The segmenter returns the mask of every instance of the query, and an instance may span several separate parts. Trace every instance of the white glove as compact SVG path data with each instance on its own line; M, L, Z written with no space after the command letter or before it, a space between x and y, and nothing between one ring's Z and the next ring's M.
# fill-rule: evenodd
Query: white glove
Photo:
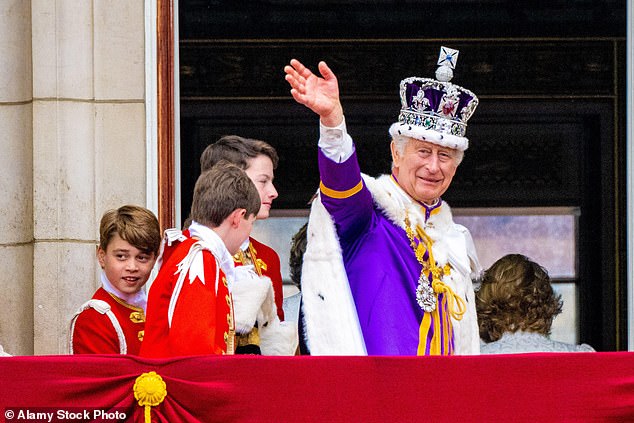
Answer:
M234 279L231 292L233 299L235 327L237 333L244 334L250 332L254 327L258 313L262 306L262 304L267 297L268 291L272 289L272 283L268 277L261 277L253 270L253 266L239 266L235 268Z

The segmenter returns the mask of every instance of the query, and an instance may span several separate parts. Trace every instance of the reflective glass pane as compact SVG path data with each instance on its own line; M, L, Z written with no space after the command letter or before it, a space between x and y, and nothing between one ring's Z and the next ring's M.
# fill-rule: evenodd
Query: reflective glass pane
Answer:
M533 214L508 209L492 213L489 209L480 213L467 210L463 211L454 209L455 221L467 227L471 232L481 264L484 270L505 254L518 253L525 255L546 268L552 279L573 279L577 278L576 265L576 236L577 214L575 209L557 209L557 213L549 214L547 209L542 209ZM562 342L577 343L578 336L576 288L575 283L553 283L554 290L562 295L563 305L562 313L555 318L552 328L551 338Z
M482 267L486 269L498 259L506 254L517 253L525 255L547 269L551 278L576 278L576 218L574 214L549 215L545 214L535 215L459 215L455 213L455 221L467 227L472 235Z
M577 290L574 283L557 283L552 285L555 291L562 296L563 304L563 308L562 313L555 318L552 326L551 339L563 342L575 344L578 342L577 329L577 315L576 298Z

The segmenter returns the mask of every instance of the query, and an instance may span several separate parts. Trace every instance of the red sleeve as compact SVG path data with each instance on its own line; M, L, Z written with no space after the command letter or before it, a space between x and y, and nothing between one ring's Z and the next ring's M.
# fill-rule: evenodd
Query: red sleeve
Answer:
M76 320L73 335L73 350L74 354L120 354L120 347L117 335L113 325L108 316L100 313L93 309L89 308L80 313Z
M271 249L272 254L273 258L270 262L270 267L271 271L268 275L271 279L274 290L275 297L275 301L277 308L277 314L280 320L280 321L284 321L283 298L283 283L281 273L280 264L280 260L278 255L275 251Z
M215 288L216 282L216 270L217 264L212 254L207 251L203 251L203 256L205 272L205 279L204 283L197 277L191 284L188 275L185 279L176 304L169 333L169 348L172 356L200 355L205 354L222 354L227 346L218 342L218 335L223 336L227 322L218 321L217 316L222 314L218 308L228 307L226 298L217 296ZM228 315L225 311L224 316Z

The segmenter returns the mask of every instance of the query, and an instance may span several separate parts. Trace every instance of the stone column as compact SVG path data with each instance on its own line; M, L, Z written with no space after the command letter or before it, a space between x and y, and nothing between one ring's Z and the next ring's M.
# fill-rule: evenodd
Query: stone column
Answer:
M68 322L74 311L92 295L97 286L98 268L95 257L99 220L105 210L129 203L145 205L144 30L143 2L123 0L102 1L50 0L32 0L33 56L33 206L34 257L33 262L34 343L33 352L37 354L62 354L68 351Z
M33 239L32 130L31 27L31 16L30 1L8 0L0 3L0 95L0 288L0 343L9 354L33 354L33 293L32 276Z
M33 139L34 251L34 354L58 354L67 352L67 323L72 313L81 302L90 298L95 286L95 138L94 74L93 43L93 2L33 0L32 5L33 47Z

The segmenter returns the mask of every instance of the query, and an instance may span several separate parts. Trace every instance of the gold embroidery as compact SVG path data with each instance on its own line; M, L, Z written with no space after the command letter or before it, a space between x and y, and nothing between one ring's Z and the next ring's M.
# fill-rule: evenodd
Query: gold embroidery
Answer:
M266 270L266 265L261 259L257 258L257 251L254 246L252 242L250 242L247 251L247 255L249 258L251 263L253 263L256 273L260 276L262 276L262 270Z
M257 251L253 245L250 241L246 251L241 250L233 256L234 262L238 263L242 265L249 265L253 263L254 269L259 276L262 276L267 269L267 264L261 259L257 257Z
M135 311L142 312L143 312L143 309L140 308L129 304L111 293L108 293L117 303Z
M260 339L258 327L254 327L249 333L245 334L236 334L236 342L237 346L256 345L260 346Z
M235 351L235 340L236 334L235 330L233 306L230 295L227 295L227 300L229 307L227 317L227 321L229 329L229 333L227 345L226 350L226 354L233 355Z
M239 250L233 257L235 262L239 263L243 265L247 264L251 264L248 262L250 261L244 252L245 251Z
M222 278L222 282L225 287L228 287L228 285L226 277L223 276Z
M235 331L233 330L229 330L227 337L228 338L226 342L227 345L226 350L226 354L229 355L233 355L235 351Z
M256 258L257 268L258 266L261 270L265 271L267 270L267 266L265 262L262 259L258 258L257 260Z
M145 316L143 311L141 310L142 311L137 311L130 313L129 317L132 322L135 323L141 323L145 322Z
M227 305L230 307L231 307L231 299L229 295L226 295L225 297Z
M144 337L144 330L140 330L142 331L139 331L137 335L138 339L138 340L142 342Z

